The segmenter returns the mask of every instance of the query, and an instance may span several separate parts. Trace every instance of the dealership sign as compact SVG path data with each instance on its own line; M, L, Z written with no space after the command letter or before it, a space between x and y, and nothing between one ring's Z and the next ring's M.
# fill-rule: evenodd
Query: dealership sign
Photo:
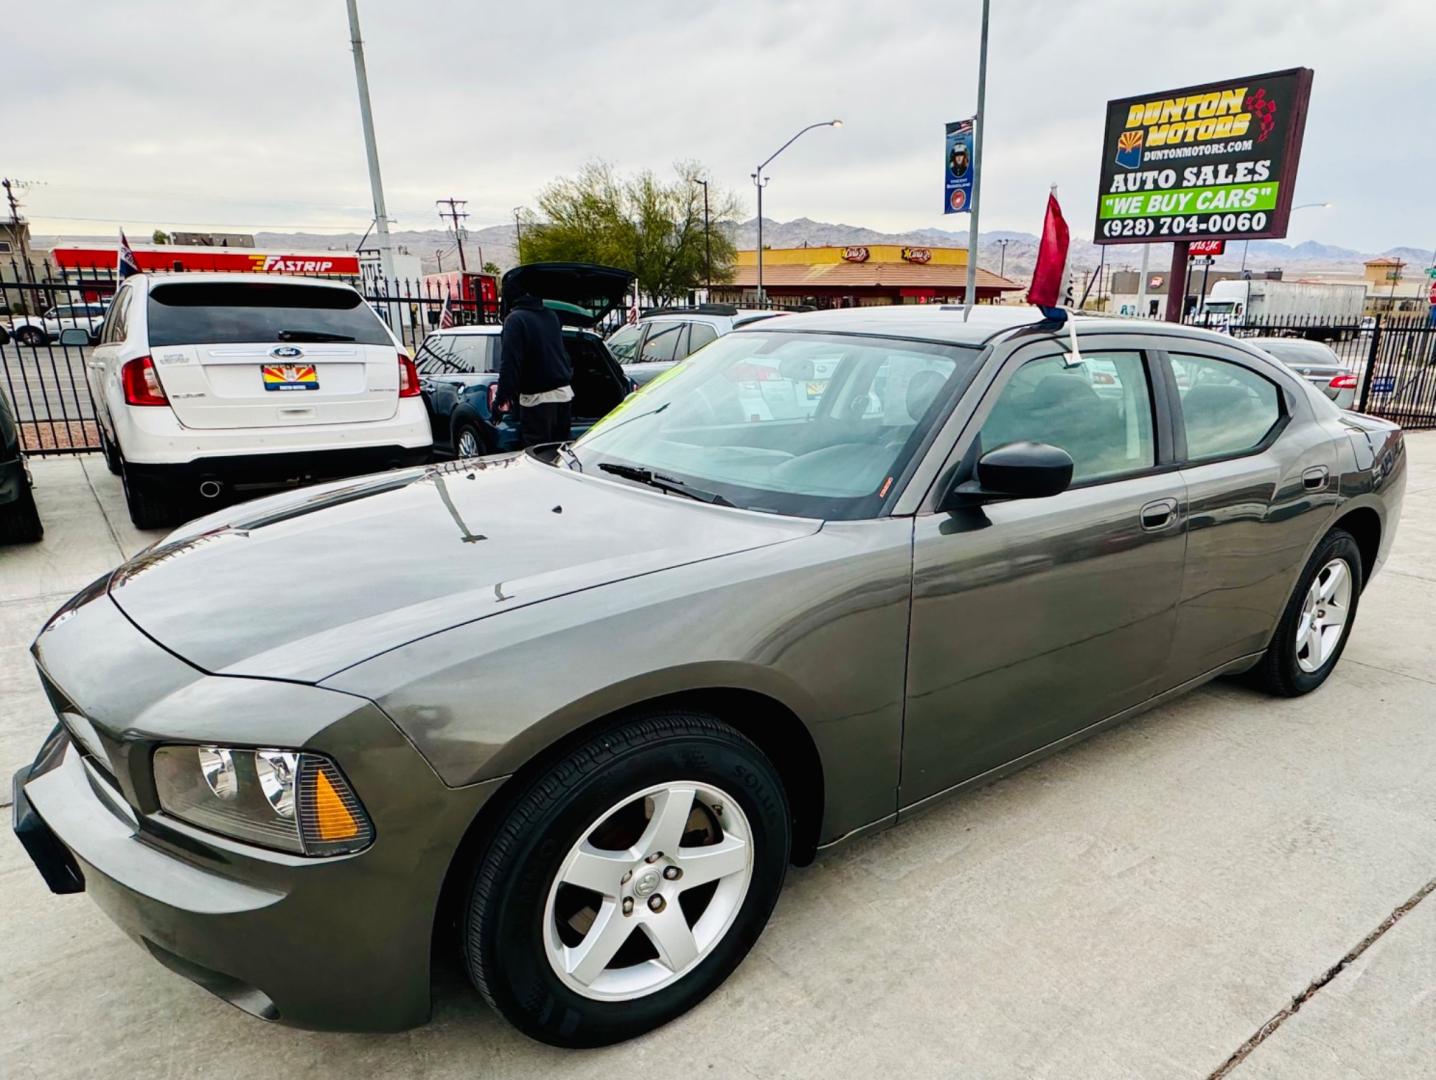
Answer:
M1289 70L1108 102L1101 171L1100 194L1094 239L1097 244L1285 237L1292 200L1313 73L1309 68Z

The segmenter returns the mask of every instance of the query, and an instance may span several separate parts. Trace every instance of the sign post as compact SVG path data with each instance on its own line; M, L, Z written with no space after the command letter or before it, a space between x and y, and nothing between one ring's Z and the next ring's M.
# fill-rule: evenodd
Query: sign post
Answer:
M1188 247L1191 242L1284 237L1291 209L1313 73L1309 68L1293 69L1121 99L1108 102L1094 240L1095 244L1172 242L1174 247L1167 311L1168 321L1180 321L1184 313Z
M985 91L987 67L990 0L983 0L980 39L980 48L976 114L973 121L973 155L970 208L971 212L967 258L966 290L964 320L969 317L976 300L976 280L979 234L979 209L978 202L982 164L982 145L985 122Z

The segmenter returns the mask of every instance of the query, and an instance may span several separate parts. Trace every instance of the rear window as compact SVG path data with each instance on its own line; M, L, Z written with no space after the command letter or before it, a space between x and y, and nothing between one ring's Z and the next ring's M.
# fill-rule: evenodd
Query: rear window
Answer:
M152 347L176 345L272 342L352 342L385 346L392 343L378 316L354 290L280 283L175 283L157 285L151 290L148 304L149 342Z
M420 374L489 373L499 371L499 335L435 334L427 338L415 359Z

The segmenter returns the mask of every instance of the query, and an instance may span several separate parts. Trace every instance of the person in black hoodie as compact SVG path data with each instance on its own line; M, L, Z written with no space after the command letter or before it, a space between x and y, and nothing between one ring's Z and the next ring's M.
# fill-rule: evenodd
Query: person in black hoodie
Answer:
M524 292L508 297L509 312L504 321L500 345L501 366L495 401L500 408L517 407L520 424L521 444L525 447L568 440L571 436L572 364L564 344L560 320L554 312L544 307L540 299Z

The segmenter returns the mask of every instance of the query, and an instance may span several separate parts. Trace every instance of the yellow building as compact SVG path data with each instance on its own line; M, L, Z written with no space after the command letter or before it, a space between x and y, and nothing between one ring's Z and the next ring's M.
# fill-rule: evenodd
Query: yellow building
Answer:
M883 305L909 303L962 302L965 298L967 255L966 249L879 244L865 245L764 249L763 287L770 298L827 307ZM710 290L711 299L741 304L754 302L757 297L757 250L739 250L733 281ZM990 302L1023 286L978 267L976 284L979 302Z

